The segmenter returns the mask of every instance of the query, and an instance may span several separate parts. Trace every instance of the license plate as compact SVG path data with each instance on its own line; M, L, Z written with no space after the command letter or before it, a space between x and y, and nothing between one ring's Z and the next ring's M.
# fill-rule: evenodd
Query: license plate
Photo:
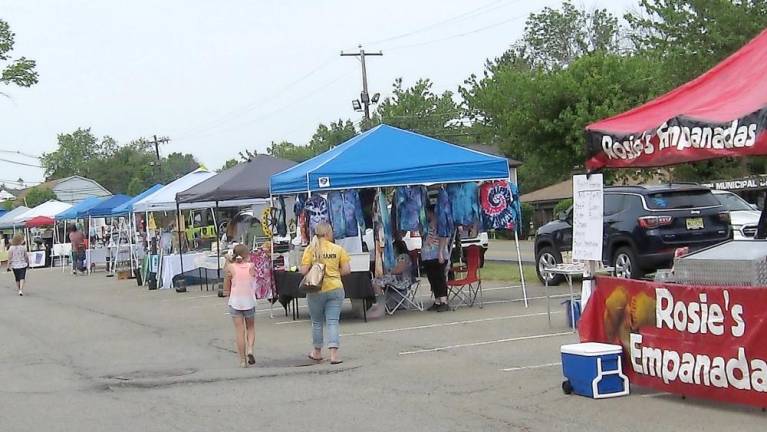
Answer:
M687 218L686 221L686 226L688 230L694 230L703 229L704 227L703 219L701 218Z

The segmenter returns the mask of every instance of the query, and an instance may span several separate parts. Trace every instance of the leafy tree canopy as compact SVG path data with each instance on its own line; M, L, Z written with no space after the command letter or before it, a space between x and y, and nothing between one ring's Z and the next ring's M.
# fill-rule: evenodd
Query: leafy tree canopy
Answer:
M308 145L297 145L286 141L276 142L272 142L271 146L267 149L268 154L273 156L298 162L302 162L326 151L331 148L344 142L356 136L357 130L351 120L342 120L340 119L336 122L332 122L328 125L322 124L319 125Z
M51 188L40 186L35 186L37 187L30 188L27 192L23 202L17 203L19 205L24 205L30 208L32 208L51 200L57 199L57 196Z
M15 58L10 54L14 47L15 43L15 35L6 21L0 19L0 83L7 85L12 84L23 87L30 87L38 82L38 74L35 69L36 65L35 61L22 56Z

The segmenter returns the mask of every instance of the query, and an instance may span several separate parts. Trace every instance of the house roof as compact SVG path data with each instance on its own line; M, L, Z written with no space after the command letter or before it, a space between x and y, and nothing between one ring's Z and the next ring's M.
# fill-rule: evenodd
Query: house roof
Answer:
M522 162L514 159L509 158L496 146L484 144L471 144L469 145L465 145L463 146L473 150L492 155L506 158L509 162L509 167L515 168L522 165Z
M558 201L569 198L572 198L573 188L573 184L572 177L562 182L536 190L532 192L520 196L521 202L533 203L538 202L547 202Z
M106 189L97 182L95 180L84 177L78 175L70 176L58 179L49 180L33 186L20 190L15 191L16 198L23 200L28 192L30 190L37 187L40 188L46 188L53 189L59 184L72 179L76 178L91 182L97 185L106 191Z

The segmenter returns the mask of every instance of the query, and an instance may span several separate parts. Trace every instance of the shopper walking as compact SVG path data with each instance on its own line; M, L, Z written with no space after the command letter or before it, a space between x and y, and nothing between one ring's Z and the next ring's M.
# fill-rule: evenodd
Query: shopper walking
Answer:
M255 363L254 351L255 335L254 323L256 302L255 289L255 269L249 258L249 248L243 244L238 244L233 251L233 261L228 263L225 271L226 277L230 278L231 289L229 295L228 308L234 324L237 348L240 359L240 366L244 368Z
M8 251L9 259L9 266L14 274L19 296L23 296L23 291L27 269L29 266L29 260L26 248L24 244L24 237L20 235L16 235L11 242L11 246Z
M71 225L70 228L69 238L71 246L73 263L73 274L76 275L78 271L85 273L86 270L85 265L86 252L85 251L85 238L82 232L78 231L76 225Z
M350 257L344 248L333 243L333 231L329 223L323 222L315 226L315 238L312 245L305 250L302 259L301 274L307 274L313 263L316 255L325 267L325 272L320 292L307 293L307 300L312 323L312 334L313 350L308 355L310 359L318 362L323 360L322 351L325 342L323 329L326 325L328 335L327 344L330 354L331 365L343 363L338 354L340 338L339 322L341 307L345 297L341 276L351 274Z
M439 237L437 227L437 218L433 207L430 207L427 212L428 227L427 228L427 235L423 238L421 252L422 263L431 287L435 300L434 304L426 310L433 311L444 312L449 310L447 294L448 290L447 284L446 265L450 256L448 250L449 238Z

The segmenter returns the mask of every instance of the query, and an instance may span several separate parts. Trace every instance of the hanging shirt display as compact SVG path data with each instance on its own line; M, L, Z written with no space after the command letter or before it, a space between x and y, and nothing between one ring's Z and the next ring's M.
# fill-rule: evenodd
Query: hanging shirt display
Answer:
M253 263L255 272L255 278L253 282L257 299L271 299L275 290L273 289L272 264L270 253L260 247L250 254L251 262Z
M305 209L306 197L304 194L299 194L296 198L294 205L294 212L296 219L296 236L299 240L299 245L308 245L309 241L308 221L306 215Z
M444 188L440 188L437 200L437 205L435 210L437 218L437 235L440 237L452 237L455 228L453 219L452 208L448 194L448 193Z
M395 200L397 209L398 229L401 231L417 231L423 234L427 225L425 208L427 199L426 196L426 188L422 186L398 187L395 194Z
M395 255L393 245L392 230L390 216L388 209L388 203L385 194L379 190L374 201L374 231L376 247L376 276L380 276L386 273L390 273L395 265Z
M286 237L288 232L286 220L286 206L284 197L280 196L278 200L278 204L276 216L277 222L276 231L278 236L282 237Z
M329 210L327 200L319 195L314 195L307 200L305 204L305 211L308 222L308 230L309 238L314 237L314 230L317 225L322 222L330 222L329 217Z
M360 227L365 227L365 223L359 196L357 190L350 190L348 191L336 191L328 193L328 199L330 219L335 238L340 239L358 236Z
M449 195L453 214L453 219L456 225L467 227L473 227L479 225L481 217L478 200L478 187L476 183L472 182L458 184L451 184L446 187Z
M480 202L482 213L483 224L485 229L503 229L514 230L518 225L518 211L519 205L515 205L515 200L512 194L512 189L506 180L497 181L484 183L480 188ZM518 195L516 200L518 203Z

